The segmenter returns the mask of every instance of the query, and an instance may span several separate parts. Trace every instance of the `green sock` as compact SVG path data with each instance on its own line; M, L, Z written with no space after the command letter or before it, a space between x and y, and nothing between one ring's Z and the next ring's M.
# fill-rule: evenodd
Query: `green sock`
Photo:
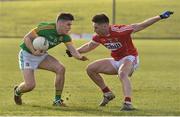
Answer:
M19 97L21 94L21 92L20 92L18 87L15 91L15 92Z
M55 101L61 100L61 95L55 95Z
M61 100L61 98L62 90L56 90L55 93L55 101L60 100Z

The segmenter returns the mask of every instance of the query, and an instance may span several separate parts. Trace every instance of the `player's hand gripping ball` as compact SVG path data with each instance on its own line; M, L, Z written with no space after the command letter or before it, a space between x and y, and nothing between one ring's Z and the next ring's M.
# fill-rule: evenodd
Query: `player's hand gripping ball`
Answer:
M49 46L48 40L44 39L46 38L44 37L39 36L37 37L33 40L33 45L34 49L43 51L47 51Z

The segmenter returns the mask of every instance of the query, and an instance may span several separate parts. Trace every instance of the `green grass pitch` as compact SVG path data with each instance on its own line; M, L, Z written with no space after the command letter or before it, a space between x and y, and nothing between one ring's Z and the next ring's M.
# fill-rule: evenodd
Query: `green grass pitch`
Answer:
M140 66L131 79L133 87L133 102L138 111L128 112L121 112L120 108L123 98L119 79L115 76L103 75L106 82L116 95L116 99L109 103L108 106L101 108L97 106L102 97L101 92L88 77L85 71L86 65L95 60L100 58L109 57L109 52L102 46L99 47L93 52L86 54L90 60L86 62L83 62L64 56L65 52L65 47L63 44L53 49L49 50L49 54L54 56L66 66L66 79L63 94L65 101L69 107L65 108L53 107L52 103L54 96L54 88L53 84L54 78L54 74L47 71L37 70L36 75L37 86L33 91L24 95L23 98L25 104L21 106L15 105L13 101L13 86L21 82L22 80L22 75L18 67L18 61L17 57L19 49L18 46L21 40L15 39L0 39L0 84L0 115L44 115L57 116L62 115L66 116L77 115L86 116L90 115L105 116L112 116L110 115L118 116L122 115L126 116L135 115L133 116L144 115L180 115L180 77L179 67L180 65L180 40L134 40L135 44L139 51L140 57ZM83 39L74 41L77 47L86 42Z

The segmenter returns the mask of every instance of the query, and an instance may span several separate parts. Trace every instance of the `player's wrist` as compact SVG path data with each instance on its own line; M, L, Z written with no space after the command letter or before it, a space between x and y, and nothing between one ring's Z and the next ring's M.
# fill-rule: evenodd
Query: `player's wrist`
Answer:
M36 51L34 48L31 48L30 50L33 55Z
M163 19L163 16L161 15L158 16L162 19Z
M83 56L81 56L80 55L79 60L81 60L85 57Z
M161 14L162 15L159 15L160 20L161 19L165 19L165 17Z

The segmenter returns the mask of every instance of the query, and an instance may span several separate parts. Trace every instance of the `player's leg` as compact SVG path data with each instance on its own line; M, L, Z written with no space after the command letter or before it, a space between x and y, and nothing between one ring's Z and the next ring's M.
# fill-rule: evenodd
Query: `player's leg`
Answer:
M109 58L107 59L103 59L92 62L94 63L89 64L86 70L88 75L92 80L102 91L104 95L104 97L100 104L100 106L105 106L108 102L114 98L115 98L114 94L112 92L105 83L101 75L99 74L101 73L106 74L113 75L117 74L117 70L113 67L110 61L111 60L113 60Z
M132 62L136 61L135 57L129 57L125 58L123 61L122 59L122 63L119 68L118 73L119 78L122 84L122 86L124 97L124 102L122 110L132 110L134 109L131 104L132 89L130 81L128 77L131 75L132 75L132 74L134 70L134 63Z
M38 61L41 61L45 56L45 55L41 57L35 57L29 53L23 50L22 49L19 53L19 66L23 74L24 82L22 82L19 86L15 86L14 91L14 100L16 104L21 105L22 103L21 97L22 93L25 93L30 91L34 89L32 88L35 88L35 80L34 71L36 68Z
M104 89L106 87L105 83L103 79L100 75L100 73L111 75L115 75L117 74L117 70L113 67L110 61L111 59L109 58L105 58L107 59L103 59L97 60L93 62L88 65L86 70L89 77L93 80L96 85L102 89Z
M131 84L129 78L128 80L128 76L131 72L133 67L132 62L128 60L124 60L123 64L121 65L118 71L118 75L120 79L120 80L122 83L123 92L125 97L131 97L131 92L132 88L131 90Z
M65 68L63 64L58 61L58 60L53 57L49 55L39 64L38 68L41 69L42 69L54 72L56 74L55 81L55 99L54 104L57 105L61 106L65 106L62 102L61 95L63 90L65 77Z
M21 105L22 103L21 96L22 94L30 91L34 89L35 87L35 83L34 70L30 69L26 69L22 70L23 74L24 82L22 82L18 87L17 85L14 89L14 99L16 104Z
M33 90L34 89L36 84L35 85L35 81L34 70L30 69L25 69L24 71L23 69L24 82L21 83L18 87L18 88L21 93L25 93Z

